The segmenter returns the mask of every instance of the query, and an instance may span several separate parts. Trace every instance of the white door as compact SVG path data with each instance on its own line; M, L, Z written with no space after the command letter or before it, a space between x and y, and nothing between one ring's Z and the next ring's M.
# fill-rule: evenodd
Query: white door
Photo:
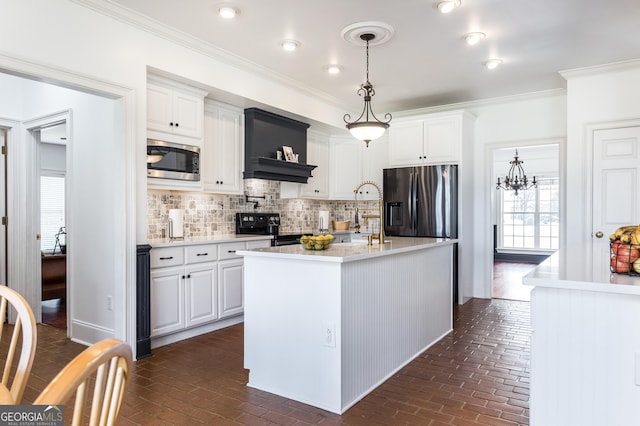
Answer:
M6 239L6 225L4 218L6 215L6 201L7 197L6 190L6 182L5 178L6 174L6 157L3 153L0 157L0 217L2 217L2 224L0 224L0 285L7 285L8 280L7 271L7 259L8 257ZM7 129L0 128L0 146L4 148L7 144Z
M640 224L640 126L623 128L598 130L594 131L593 154L593 194L592 261L594 273L608 267L609 251L609 240L608 236L620 226L627 225Z

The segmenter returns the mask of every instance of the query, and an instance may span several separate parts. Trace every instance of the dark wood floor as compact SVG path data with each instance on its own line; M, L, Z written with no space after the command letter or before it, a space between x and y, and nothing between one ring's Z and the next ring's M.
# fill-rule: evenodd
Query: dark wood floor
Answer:
M528 425L529 373L529 302L474 299L454 309L454 331L419 356L341 416L264 392L246 387L248 372L243 367L243 324L156 349L152 357L136 362L118 424L153 425L350 425L521 425ZM33 369L23 403L31 403L44 387L65 364L85 347L67 340L65 330L46 325L38 325L38 347Z

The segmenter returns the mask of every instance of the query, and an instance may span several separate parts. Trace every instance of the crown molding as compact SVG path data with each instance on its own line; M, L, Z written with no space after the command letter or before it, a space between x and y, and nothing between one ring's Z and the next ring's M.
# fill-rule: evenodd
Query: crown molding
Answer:
M395 112L393 113L395 118L406 117L422 114L468 109L513 102L561 96L566 96L566 89L556 89L499 97L443 105Z
M626 70L629 69L636 69L640 68L640 59L636 59L634 60L624 61L601 65L592 66L568 70L560 71L560 75L566 79L578 77L590 76Z
M137 29L184 47L188 49L242 70L261 78L267 78L299 92L344 109L346 105L338 99L323 92L246 59L203 40L195 37L115 2L111 0L69 0L72 2L106 16L131 26Z

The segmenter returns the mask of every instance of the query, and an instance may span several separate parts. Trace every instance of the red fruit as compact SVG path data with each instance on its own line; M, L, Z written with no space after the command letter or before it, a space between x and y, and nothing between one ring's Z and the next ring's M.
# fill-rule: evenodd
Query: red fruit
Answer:
M611 257L610 264L612 271L618 273L625 273L629 272L631 265L631 264L627 262L623 262L618 260L617 255L616 257L615 255Z
M634 263L640 256L640 249L636 245L621 243L617 245L614 243L612 246L613 253L616 255L619 262Z

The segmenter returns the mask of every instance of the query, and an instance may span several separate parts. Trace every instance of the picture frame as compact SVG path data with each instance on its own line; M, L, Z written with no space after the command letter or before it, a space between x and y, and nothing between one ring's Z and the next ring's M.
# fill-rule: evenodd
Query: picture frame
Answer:
M283 149L284 159L288 162L294 162L296 161L294 152L293 151L292 147L288 146L283 146L282 149Z

